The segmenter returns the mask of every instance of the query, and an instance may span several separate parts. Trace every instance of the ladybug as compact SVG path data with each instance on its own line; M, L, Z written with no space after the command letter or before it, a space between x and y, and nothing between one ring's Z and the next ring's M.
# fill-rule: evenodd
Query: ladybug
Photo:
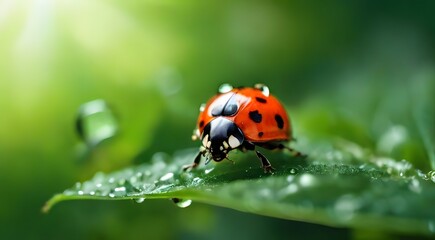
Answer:
M219 162L227 158L230 151L237 149L244 151L251 150L255 152L260 161L265 172L272 172L274 169L267 158L260 152L255 150L256 146L271 150L276 149L287 149L294 153L295 157L302 154L284 145L287 142L292 139L292 129L288 116L284 107L274 96L270 95L269 88L262 84L256 84L253 88L247 87L234 88L228 84L224 84L219 89L219 93L211 98L206 104L201 105L196 128L192 137L193 140L200 140L202 144L198 154L191 165L184 166L184 170L191 169L197 167L201 160L201 156L206 157L206 164L212 160Z

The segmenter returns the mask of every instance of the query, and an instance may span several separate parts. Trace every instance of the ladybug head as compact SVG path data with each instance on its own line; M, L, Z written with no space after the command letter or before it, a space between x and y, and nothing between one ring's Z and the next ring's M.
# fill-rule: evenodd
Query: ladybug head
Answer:
M230 151L238 147L242 144L244 140L244 136L242 132L235 123L223 117L217 117L208 123L205 127L202 134L201 138L202 144L205 149L205 155L207 158L207 164L211 159L218 162L223 160L227 158L229 151Z

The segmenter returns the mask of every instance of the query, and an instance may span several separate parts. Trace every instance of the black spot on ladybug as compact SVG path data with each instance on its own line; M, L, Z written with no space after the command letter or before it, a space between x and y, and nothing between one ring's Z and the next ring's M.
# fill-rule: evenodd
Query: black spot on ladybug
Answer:
M282 117L278 114L275 115L275 120L277 124L278 128L282 129L284 126L284 122Z
M262 120L262 115L257 111L259 110L257 110L249 112L249 118L256 123L260 123Z
M199 126L202 128L204 125L204 121L200 121Z
M259 102L262 103L267 103L267 100L263 98L259 97L254 98Z
M237 104L233 103L230 103L226 104L223 110L223 111L222 115L225 116L231 116L235 114L237 112L238 108Z
M258 137L261 137L265 134L263 132L259 132L258 135Z

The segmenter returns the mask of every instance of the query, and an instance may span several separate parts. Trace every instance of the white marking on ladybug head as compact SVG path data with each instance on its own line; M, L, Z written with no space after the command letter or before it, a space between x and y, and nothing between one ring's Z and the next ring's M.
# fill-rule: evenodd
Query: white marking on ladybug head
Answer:
M226 149L230 148L229 147L228 143L225 141L223 141L223 147Z
M206 145L206 148L210 148L211 146L211 141L208 141Z
M208 133L207 136L206 134L202 140L202 142L203 146L207 146L207 144L209 141L208 142L209 137Z
M228 138L228 140L229 146L234 149L235 148L236 148L241 145L241 143L237 138L232 135Z

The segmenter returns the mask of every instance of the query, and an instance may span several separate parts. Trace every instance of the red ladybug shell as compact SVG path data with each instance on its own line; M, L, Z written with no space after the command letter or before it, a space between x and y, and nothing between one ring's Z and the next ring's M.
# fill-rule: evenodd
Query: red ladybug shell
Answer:
M279 101L273 96L268 94L268 92L264 93L261 89L253 88L235 88L230 91L225 93L220 93L212 97L203 108L198 118L197 126L199 131L197 137L200 137L206 125L211 121L217 117L224 117L234 122L242 131L247 141L254 142L283 141L289 140L292 136L291 129L291 125L285 109Z

